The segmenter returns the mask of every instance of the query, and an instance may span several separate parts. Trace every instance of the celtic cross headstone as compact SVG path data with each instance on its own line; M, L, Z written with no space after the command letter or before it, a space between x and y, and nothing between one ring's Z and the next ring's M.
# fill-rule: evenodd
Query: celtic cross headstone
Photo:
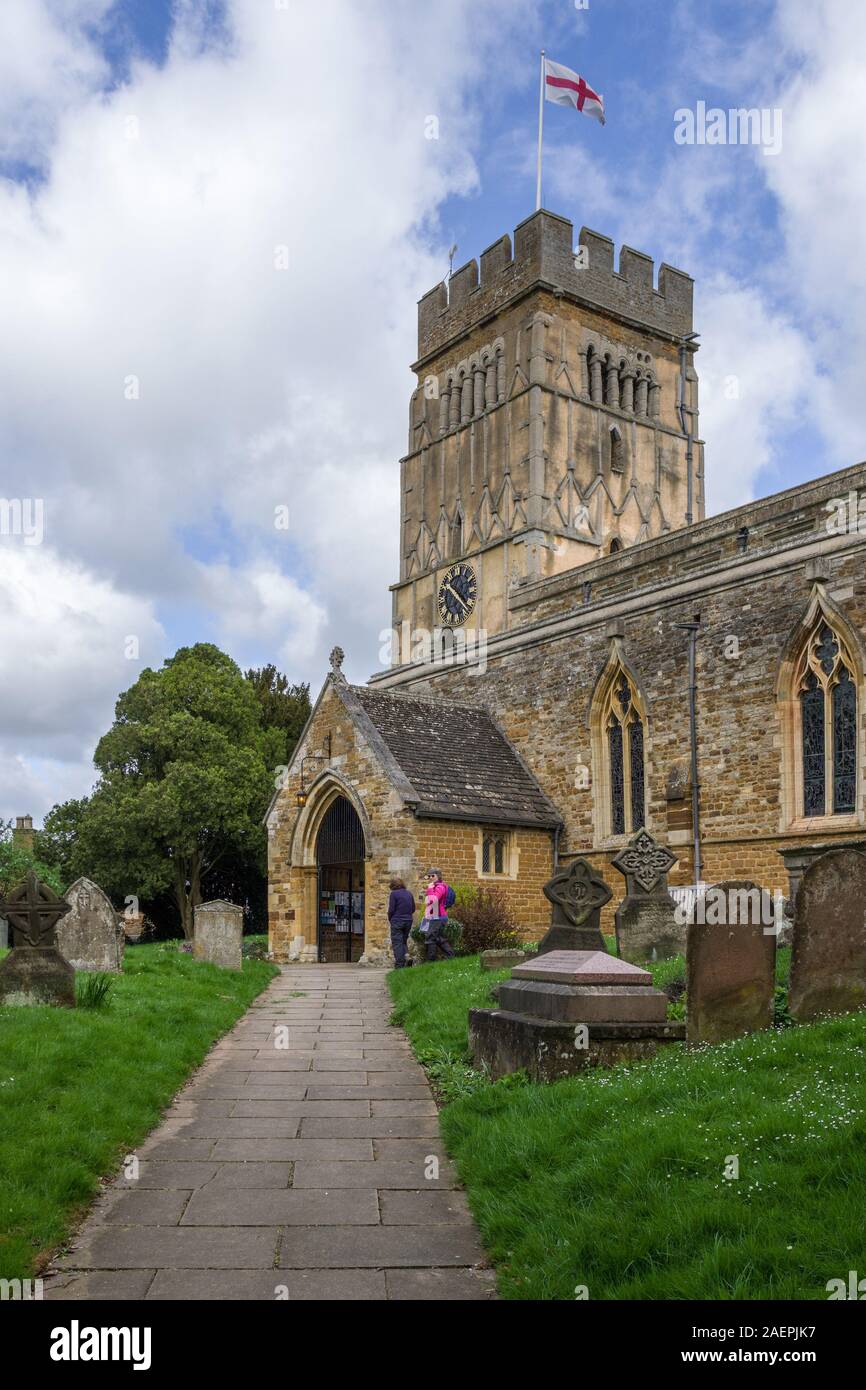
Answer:
M70 904L60 897L31 870L25 880L0 901L0 914L8 920L14 947L0 965L0 1005L56 1005L75 1007L74 970L57 949L55 930L58 922L70 909Z
M553 905L552 924L539 944L538 953L542 954L555 950L606 950L600 927L600 911L612 896L611 890L586 859L578 857L551 878L543 887L544 894Z
M686 926L676 921L676 905L668 890L667 877L677 857L644 829L640 829L611 861L626 880L626 896L615 913L615 926L619 956L634 963L672 957L685 952Z

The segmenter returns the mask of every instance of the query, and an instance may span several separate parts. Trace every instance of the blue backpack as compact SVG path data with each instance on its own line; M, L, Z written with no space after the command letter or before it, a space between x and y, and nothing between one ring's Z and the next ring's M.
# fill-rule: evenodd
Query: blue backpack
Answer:
M454 889L450 886L446 884L446 893L444 898L443 905L446 911L452 907L456 900L456 895Z

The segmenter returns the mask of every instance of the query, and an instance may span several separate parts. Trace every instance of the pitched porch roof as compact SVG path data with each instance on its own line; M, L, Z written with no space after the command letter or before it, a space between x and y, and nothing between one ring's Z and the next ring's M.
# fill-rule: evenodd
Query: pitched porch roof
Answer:
M506 825L556 828L563 820L502 730L487 710L354 686L343 686L341 693L348 707L373 736L372 741L385 749L394 766L387 770L398 774L404 797L419 817L481 821Z

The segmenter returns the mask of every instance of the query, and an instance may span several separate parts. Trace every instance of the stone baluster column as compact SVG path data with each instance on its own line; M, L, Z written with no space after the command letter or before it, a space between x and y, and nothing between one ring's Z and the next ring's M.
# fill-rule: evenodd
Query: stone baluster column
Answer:
M606 370L607 404L619 408L620 400L619 379L618 368L615 363L610 362L606 366Z
M441 392L440 401L439 433L443 435L447 432L449 425L449 416L451 396L450 388L447 384Z
M460 385L458 381L452 378L450 383L449 428L455 428L459 425L461 392Z
M594 354L590 360L590 397L593 403L603 404L603 383L602 372L603 364L601 358Z
M467 422L471 419L473 402L473 389L472 376L471 372L467 370L462 382L461 405L461 414L460 412L461 423Z
M506 366L504 352L500 351L497 357L496 364L497 398L498 402L504 402L506 395Z
M622 374L621 407L626 412L634 412L634 398L635 372L627 368Z
M648 386L647 379L642 376L637 379L635 387L635 398L634 411L636 415L642 416L646 414L647 408L647 396Z
M658 417L660 413L660 386L655 382L649 383L648 398L648 413L650 417Z
M476 365L473 372L474 392L474 413L476 416L482 414L485 408L485 374L482 368Z
M486 365L485 378L485 404L488 409L493 407L497 402L496 361L491 359Z

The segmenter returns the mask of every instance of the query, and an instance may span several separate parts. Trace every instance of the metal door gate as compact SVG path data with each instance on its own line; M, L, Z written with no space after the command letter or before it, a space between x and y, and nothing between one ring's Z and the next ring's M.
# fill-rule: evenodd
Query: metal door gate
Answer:
M365 850L363 828L355 809L345 797L338 797L325 815L317 838L318 887L318 955L321 962L358 961L364 949L364 860Z

